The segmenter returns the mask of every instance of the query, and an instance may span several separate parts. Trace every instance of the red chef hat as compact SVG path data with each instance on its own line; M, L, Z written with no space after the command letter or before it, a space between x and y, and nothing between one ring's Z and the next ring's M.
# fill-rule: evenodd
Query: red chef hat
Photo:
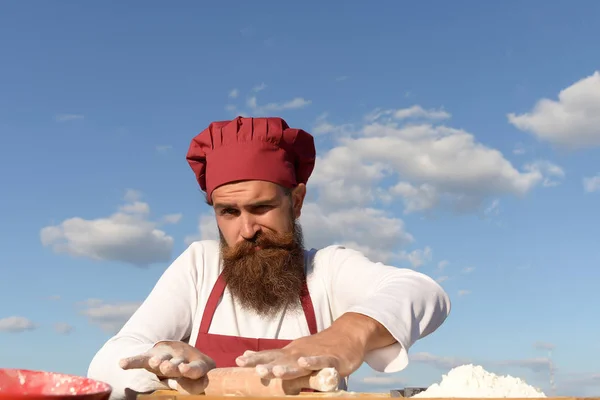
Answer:
M202 190L206 192L208 202L212 202L212 191L223 184L245 180L260 180L269 181L291 189L300 183L306 184L314 168L316 153L313 136L304 130L289 128L287 122L281 118L248 118L238 117L230 121L214 121L203 131L192 139L186 158Z

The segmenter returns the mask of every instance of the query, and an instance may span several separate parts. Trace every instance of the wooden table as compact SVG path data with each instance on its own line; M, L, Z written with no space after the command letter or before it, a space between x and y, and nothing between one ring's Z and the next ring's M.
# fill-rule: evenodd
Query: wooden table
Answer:
M342 392L336 393L326 393L304 392L297 396L282 396L260 397L250 397L257 400L289 400L290 397L301 397L305 400L315 399L316 400L323 400L323 397L331 397L336 399L353 398L359 397L363 400L377 399L378 400L384 397L391 397L389 393L374 393L352 392ZM232 400L232 396L217 396L195 395L188 395L180 394L174 390L160 390L149 394L139 395L137 400ZM500 399L484 398L434 398L425 400L537 400L530 398L512 398L508 399L504 398ZM548 397L546 398L541 398L538 400L600 400L600 397Z

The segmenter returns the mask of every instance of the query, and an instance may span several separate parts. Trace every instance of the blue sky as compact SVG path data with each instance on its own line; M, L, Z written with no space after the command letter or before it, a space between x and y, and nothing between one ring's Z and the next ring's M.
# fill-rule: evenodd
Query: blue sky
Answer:
M412 348L413 361L406 371L384 378L363 366L352 380L351 388L370 391L431 384L454 365L475 361L491 371L521 376L549 391L548 366L554 365L558 395L598 395L600 391L600 352L597 292L600 183L600 75L593 74L600 69L598 1L578 1L576 7L565 2L381 2L279 3L274 1L205 3L182 1L170 6L165 2L37 2L5 1L0 11L0 234L2 238L0 294L0 365L84 374L93 354L145 296L172 259L193 240L214 235L214 224L184 157L191 138L213 121L243 115L276 115L315 134L319 157L303 222L309 245L344 243L356 246L374 258L427 273L440 281L453 299L452 315L441 329Z

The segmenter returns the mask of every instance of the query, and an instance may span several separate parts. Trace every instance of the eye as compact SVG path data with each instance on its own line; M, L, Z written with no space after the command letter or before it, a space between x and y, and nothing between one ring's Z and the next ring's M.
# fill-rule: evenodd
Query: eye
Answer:
M272 209L274 207L270 205L261 205L253 208L253 210L254 212L259 214L264 213Z
M222 209L220 213L222 215L235 215L239 212L235 209L231 208L224 208L226 209Z

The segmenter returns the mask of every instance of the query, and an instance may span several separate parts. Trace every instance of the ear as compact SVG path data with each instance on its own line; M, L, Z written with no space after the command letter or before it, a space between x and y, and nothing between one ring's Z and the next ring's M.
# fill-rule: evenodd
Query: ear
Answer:
M291 196L294 213L295 218L297 219L301 216L301 211L306 194L306 187L304 183L299 183L293 190Z

